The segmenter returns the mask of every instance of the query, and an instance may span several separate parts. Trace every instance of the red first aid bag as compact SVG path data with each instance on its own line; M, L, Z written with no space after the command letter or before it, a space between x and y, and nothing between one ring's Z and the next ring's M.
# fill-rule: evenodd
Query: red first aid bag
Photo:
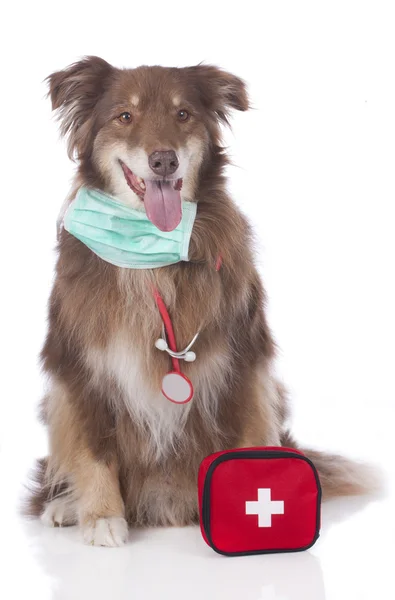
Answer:
M302 453L294 449L282 447L263 447L230 450L216 453L205 458L200 465L198 482L199 494L200 522L202 534L207 544L220 554L235 556L266 553L291 552L305 550L311 547L319 537L321 504L321 488L317 472L312 462Z

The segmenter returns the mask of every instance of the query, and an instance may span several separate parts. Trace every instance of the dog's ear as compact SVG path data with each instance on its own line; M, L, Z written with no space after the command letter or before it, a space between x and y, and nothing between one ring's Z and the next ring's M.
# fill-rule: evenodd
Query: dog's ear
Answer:
M207 109L213 111L221 121L228 123L229 111L233 109L241 111L245 111L249 109L249 101L245 82L240 78L217 67L210 65L201 64L193 67L187 68L189 78L192 84L198 91L202 102Z
M61 126L61 132L63 136L68 136L68 153L71 158L81 156L89 143L89 125L97 102L104 91L109 80L116 69L99 57L86 57L63 70L52 74L46 79L49 89L48 93L52 102L52 109L58 111L58 116Z

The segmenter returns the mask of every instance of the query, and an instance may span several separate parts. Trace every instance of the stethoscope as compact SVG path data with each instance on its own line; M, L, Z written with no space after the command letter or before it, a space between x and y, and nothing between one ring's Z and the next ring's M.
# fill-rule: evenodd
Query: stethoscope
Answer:
M170 401L176 404L185 404L192 400L194 393L193 385L189 378L181 371L180 365L180 361L193 362L196 360L196 354L191 349L199 336L200 330L196 333L189 344L181 351L177 351L175 336L171 320L165 304L158 290L154 288L153 292L155 300L163 322L163 332L162 337L156 340L155 347L159 350L165 352L170 356L172 364L172 369L162 378L162 394ZM222 259L219 255L214 266L217 272L221 269Z
M187 362L193 362L196 358L196 354L191 349L199 334L199 330L194 336L190 343L181 351L177 351L174 331L170 317L164 302L157 289L154 289L154 297L160 313L163 322L164 334L155 343L155 347L160 350L167 352L171 359L172 363L172 369L162 378L162 394L170 401L177 404L185 404L192 400L194 392L193 385L189 378L181 371L180 364L180 360Z

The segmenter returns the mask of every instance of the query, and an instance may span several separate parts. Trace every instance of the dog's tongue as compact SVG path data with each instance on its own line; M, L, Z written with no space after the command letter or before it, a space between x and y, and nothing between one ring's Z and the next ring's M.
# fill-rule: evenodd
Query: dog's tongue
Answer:
M175 190L172 182L155 181L145 180L146 191L144 197L144 202L147 215L151 222L159 229L166 232L174 230L180 222L182 217L181 198L180 190Z

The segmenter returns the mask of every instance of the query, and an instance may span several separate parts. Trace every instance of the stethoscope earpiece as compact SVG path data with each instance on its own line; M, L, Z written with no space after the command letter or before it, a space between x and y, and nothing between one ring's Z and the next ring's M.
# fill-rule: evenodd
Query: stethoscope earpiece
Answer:
M179 352L172 351L169 347L165 339L161 338L157 339L155 343L155 346L158 350L167 352L171 357L176 359L183 360L186 362L193 362L196 360L196 356L195 352L189 350L195 342L199 334L199 331L194 337L188 346L183 350Z
M155 342L155 347L160 350L162 351L166 351L168 349L168 345L166 341L164 339L160 338Z

